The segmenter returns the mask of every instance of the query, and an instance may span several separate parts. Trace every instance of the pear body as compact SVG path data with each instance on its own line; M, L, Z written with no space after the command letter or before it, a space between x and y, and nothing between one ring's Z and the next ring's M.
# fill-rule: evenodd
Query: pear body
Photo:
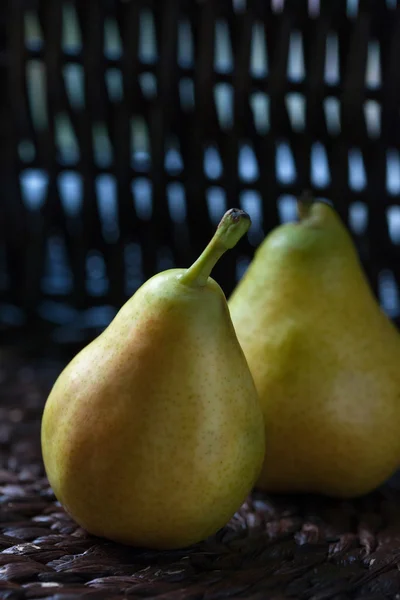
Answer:
M89 532L123 543L152 548L176 548L200 541L224 526L240 506L251 489L260 471L264 454L264 433L263 420L254 383L232 325L224 293L211 277L203 287L190 287L179 282L184 270L174 269L157 275L144 284L122 308L104 332L73 359L58 378L46 402L42 423L42 445L45 468L54 493L74 519Z
M359 496L382 484L400 465L400 338L398 332L380 308L367 283L350 236L334 210L326 204L315 203L308 217L299 223L288 223L277 228L267 236L229 301L232 320L254 378L263 409L266 431L266 453L264 465L257 485L265 490L277 492L310 492L345 497Z

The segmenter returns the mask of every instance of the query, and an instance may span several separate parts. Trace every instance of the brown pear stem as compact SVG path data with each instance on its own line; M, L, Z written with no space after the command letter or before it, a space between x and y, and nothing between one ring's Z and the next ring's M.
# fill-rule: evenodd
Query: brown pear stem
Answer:
M304 190L300 197L298 198L297 203L297 210L299 218L301 221L309 217L311 208L316 201L310 190Z
M223 217L212 239L198 259L195 262L180 278L181 283L194 286L205 286L209 276L216 263L227 250L233 248L236 244L248 230L251 224L250 216L244 211L239 209L230 209Z

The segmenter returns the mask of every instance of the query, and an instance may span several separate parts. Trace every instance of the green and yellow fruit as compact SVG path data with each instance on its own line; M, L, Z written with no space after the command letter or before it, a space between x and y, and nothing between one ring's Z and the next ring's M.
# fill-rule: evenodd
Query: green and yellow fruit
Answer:
M124 543L157 549L181 547L200 541L224 526L241 505L259 475L264 455L264 430L262 416L254 383L232 325L225 297L220 287L209 275L215 263L225 251L233 246L248 229L250 222L247 214L234 209L226 213L213 239L199 259L188 269L174 269L158 274L145 283L123 307L105 331L77 355L59 376L46 403L42 423L42 450L47 475L56 496L75 520L91 533Z
M269 234L257 251L254 259L229 301L232 320L255 381L264 413L266 433L266 458L257 486L272 492L314 492L344 497L358 496L370 491L385 481L400 466L400 340L399 333L380 308L365 278L350 236L334 209L322 202L300 203L300 222L281 225Z

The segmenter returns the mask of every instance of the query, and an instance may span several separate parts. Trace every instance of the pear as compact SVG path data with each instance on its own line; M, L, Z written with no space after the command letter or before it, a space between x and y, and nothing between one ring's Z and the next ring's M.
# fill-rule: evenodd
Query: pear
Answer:
M213 238L199 259L188 269L173 269L157 274L142 285L120 310L108 327L70 362L57 379L45 404L41 428L42 451L47 476L56 496L75 521L92 534L127 544L155 549L179 548L201 541L224 526L241 505L252 488L260 472L264 456L264 425L255 385L233 327L223 291L209 275L214 265L226 250L233 247L249 228L250 220L245 212L233 209L225 214Z
M326 203L304 199L299 202L300 221L277 226L262 242L245 274L228 301L233 323L255 381L264 414L266 433L266 457L257 487L276 493L317 493L346 498L360 496L382 484L400 466L400 337L397 330L382 311L367 282L350 235L334 209Z

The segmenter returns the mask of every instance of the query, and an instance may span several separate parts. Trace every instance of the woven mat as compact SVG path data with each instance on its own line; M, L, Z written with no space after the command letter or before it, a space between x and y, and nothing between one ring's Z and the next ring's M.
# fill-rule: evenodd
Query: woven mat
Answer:
M2 359L0 414L0 598L12 600L48 598L55 600L138 598L213 600L225 598L243 598L254 600L295 598L322 600L400 598L400 492L388 486L370 496L354 502L343 502L313 497L293 498L272 498L259 494L252 495L228 525L215 536L193 547L173 552L152 552L125 547L90 536L72 522L56 501L44 475L39 446L40 417L45 398L62 365L44 360L22 361Z

